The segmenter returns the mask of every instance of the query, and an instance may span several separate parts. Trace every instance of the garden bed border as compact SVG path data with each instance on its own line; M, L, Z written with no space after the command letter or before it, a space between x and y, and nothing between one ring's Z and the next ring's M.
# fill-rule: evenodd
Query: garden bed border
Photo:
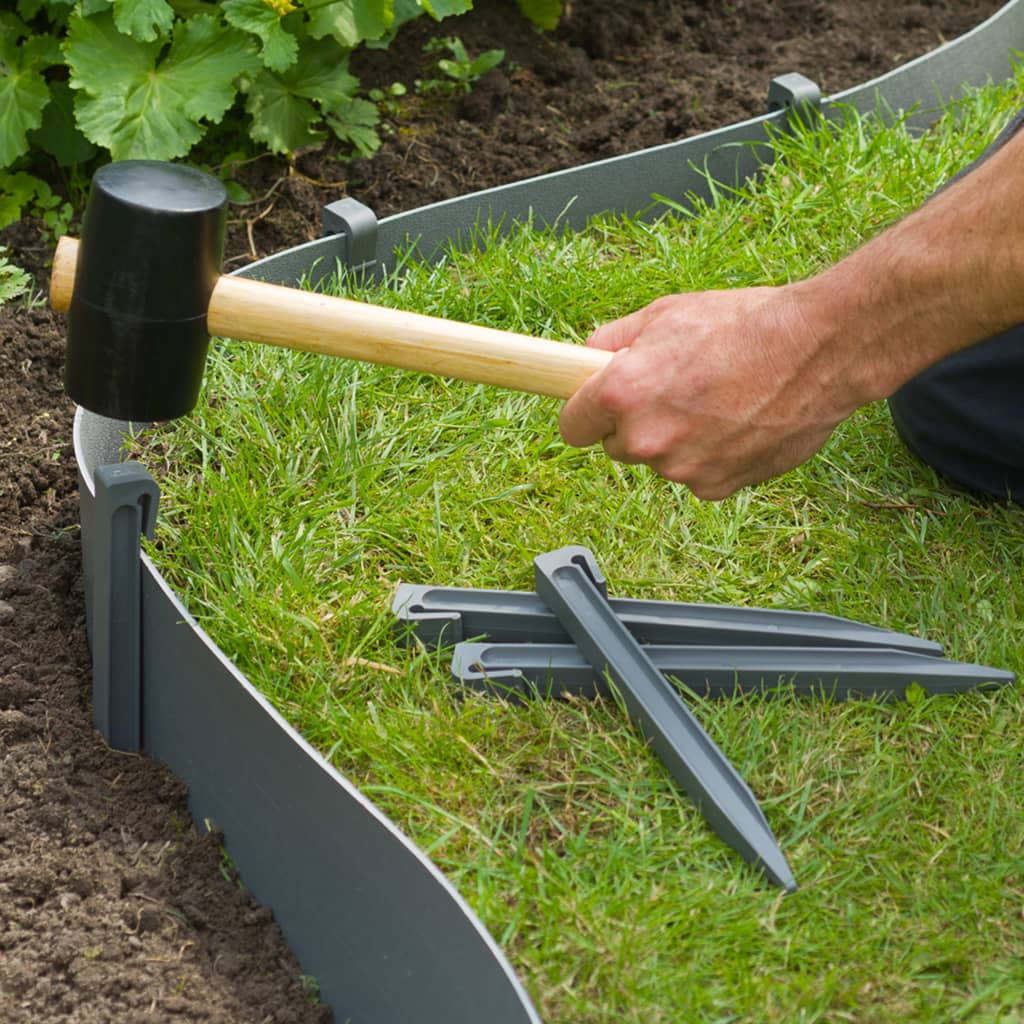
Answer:
M252 894L270 908L304 971L316 978L322 998L340 1020L362 1024L477 1024L540 1024L539 1016L500 948L447 879L393 823L291 728L198 626L140 546L140 535L152 535L159 498L158 486L143 466L119 462L123 437L132 427L78 409L73 428L79 475L88 628L93 661L94 722L113 747L144 752L167 766L189 786L189 807L196 823L222 831L225 849ZM1024 0L1011 0L984 23L950 43L889 73L824 101L802 75L781 76L769 88L770 113L701 136L452 199L380 220L356 200L344 199L325 209L326 237L273 255L236 273L287 285L321 278L341 266L381 276L392 267L393 253L413 240L423 259L433 259L447 245L478 239L478 229L492 224L500 232L524 221L576 230L598 213L655 216L670 204L685 204L691 195L709 199L709 179L729 185L756 173L765 158L765 140L809 104L837 124L849 111L908 111L911 126L925 128L964 87L1002 80L1012 72L1014 50L1024 50Z

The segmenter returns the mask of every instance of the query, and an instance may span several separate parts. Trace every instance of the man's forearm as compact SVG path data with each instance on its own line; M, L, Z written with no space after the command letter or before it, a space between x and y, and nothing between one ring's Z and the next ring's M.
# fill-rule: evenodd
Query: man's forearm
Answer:
M950 354L1024 322L1024 132L1019 131L989 159L906 218L827 271L794 287L810 326L837 359L842 360L863 401L887 397L918 372Z

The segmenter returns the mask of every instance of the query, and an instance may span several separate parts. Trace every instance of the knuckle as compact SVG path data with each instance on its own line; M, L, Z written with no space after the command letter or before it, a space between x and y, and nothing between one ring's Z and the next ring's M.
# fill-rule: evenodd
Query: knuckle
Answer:
M617 418L621 417L631 412L636 404L636 393L627 373L619 373L605 380L602 384L598 398L601 405Z
M640 434L629 439L628 450L631 456L643 463L654 464L665 455L665 446L661 438L648 434Z
M661 315L674 310L679 302L679 296L672 294L667 294L659 297L652 301L648 307L653 314Z

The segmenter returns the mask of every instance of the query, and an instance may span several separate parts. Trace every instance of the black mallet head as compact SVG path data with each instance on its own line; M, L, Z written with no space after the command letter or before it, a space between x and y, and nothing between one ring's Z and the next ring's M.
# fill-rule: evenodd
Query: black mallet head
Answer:
M613 355L609 352L236 277L219 277L227 190L215 179L191 168L144 161L109 164L96 174L83 226L84 242L63 238L55 256L50 292L52 308L70 313L66 381L67 393L88 410L116 419L142 421L171 419L187 413L195 405L201 385L209 330L235 338L563 398L571 397L585 380L607 366Z
M208 343L206 316L210 298L220 273L227 195L222 183L204 172L189 167L152 161L127 161L108 164L95 173L84 219L69 315L65 385L68 395L87 410L112 418L139 422L172 419L188 413L196 404L202 380Z

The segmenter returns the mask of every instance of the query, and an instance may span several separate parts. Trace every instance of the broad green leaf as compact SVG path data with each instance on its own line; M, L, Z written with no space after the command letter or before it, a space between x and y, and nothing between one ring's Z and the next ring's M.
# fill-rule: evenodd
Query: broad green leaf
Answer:
M472 0L419 0L419 6L438 22L447 17L463 14L472 9Z
M75 16L70 20L65 52L70 73L69 85L78 92L75 103L78 124L88 139L112 151L115 136L127 114L127 96L154 72L161 47L158 43L138 42L118 32L110 15L99 15L92 17Z
M40 71L63 61L59 40L51 34L34 32L16 15L4 12L0 14L0 75L12 74L18 71Z
M0 63L15 59L12 55L17 55L17 48L16 41L29 33L28 26L16 14L9 12L0 12Z
M112 6L113 0L82 0L81 10L80 11L83 15L88 16L109 10Z
M21 47L22 67L34 70L39 70L63 63L63 56L58 39L52 35L46 34L34 34L24 40Z
M307 8L309 19L308 31L315 40L330 36L343 48L350 49L367 40L377 39L386 34L393 20L393 0L332 0Z
M563 8L562 0L518 0L518 6L521 13L529 20L541 28L552 32L557 27L562 14Z
M174 19L174 11L165 0L113 0L114 22L120 32L133 38L144 41L152 41L170 32Z
M320 142L325 136L324 131L317 131L315 127L319 119L319 113L311 103L288 88L280 75L264 70L251 84L248 90L246 109L252 119L251 135L255 140L263 142L274 152L287 153Z
M135 41L118 32L110 15L103 14L91 17L74 16L69 25L69 31L65 46L65 54L71 75L70 83L73 89L99 94L105 92L126 94L134 84L144 79L155 67L161 48L160 44Z
M28 150L27 132L39 127L42 122L42 114L50 99L49 90L42 76L35 72L23 72L0 76L0 167L6 167Z
M23 18L30 21L45 7L51 25L58 25L63 26L76 0L18 0L16 7L18 14Z
M306 41L301 47L297 64L279 76L288 89L295 94L322 104L327 112L348 102L358 88L359 80L349 73L347 59L339 53L335 44L329 40Z
M28 29L14 15L5 15L0 21L3 31L0 41L0 167L5 167L29 150L28 133L41 125L44 110L50 102L50 89L40 71L56 61L60 56L52 37L47 35L35 37L19 42L19 38Z
M347 71L347 61L339 56L337 46L330 40L306 41L301 47L297 63L280 75L265 70L248 86L247 109L253 120L252 136L277 152L289 152L321 141L325 133L317 126L323 114L310 101L314 101L325 114L341 110L352 99L359 81Z
M221 6L227 21L237 28L254 34L259 37L263 45L261 56L264 65L274 71L284 71L295 62L298 51L298 39L283 27L281 17L261 0L227 0Z
M369 49L386 49L397 33L400 27L409 21L425 13L425 9L418 0L394 0L391 25L387 33L376 39L365 41L365 46Z
M72 205L55 194L48 183L33 175L21 172L10 174L0 174L0 229L28 215L38 218L55 238L65 233L73 213Z
M379 149L381 142L375 127L379 122L379 114L375 104L364 99L353 99L342 107L336 114L328 117L327 122L334 133L340 140L351 144L358 155L365 158L371 156Z
M13 174L0 174L0 230L19 220L25 207L36 197L41 188L46 188L45 183L34 176L21 171Z
M242 74L255 74L259 67L259 60L249 39L242 34L222 26L211 16L192 17L176 29L171 50L159 68L182 99L190 116L218 122L231 105L237 93L236 81Z
M230 202L239 204L251 202L253 198L251 192L235 179L222 179L222 184L225 186L228 196Z
M254 74L260 65L246 36L219 25L214 16L202 15L177 24L170 49L164 56L160 42L139 42L118 32L109 14L88 18L72 18L66 50L73 88L81 91L75 103L79 125L87 138L109 149L114 159L138 158L169 159L185 155L203 135L202 120L219 121L236 96L235 80L242 74Z
M400 24L410 20L426 12L426 8L417 0L394 0L392 15L392 32Z
M384 35L376 39L366 41L365 45L370 49L386 49L397 33L398 29L407 22L423 14L428 14L437 22L446 17L462 14L472 9L472 0L394 0L393 15L389 31Z
M58 81L50 84L52 102L44 109L41 127L29 135L30 145L39 147L54 157L60 166L69 167L89 161L96 153L98 148L84 136L75 123L73 93L67 83Z
M0 12L0 74L7 74L22 66L21 47L21 39L29 33L28 26L18 17L14 14L9 12Z

